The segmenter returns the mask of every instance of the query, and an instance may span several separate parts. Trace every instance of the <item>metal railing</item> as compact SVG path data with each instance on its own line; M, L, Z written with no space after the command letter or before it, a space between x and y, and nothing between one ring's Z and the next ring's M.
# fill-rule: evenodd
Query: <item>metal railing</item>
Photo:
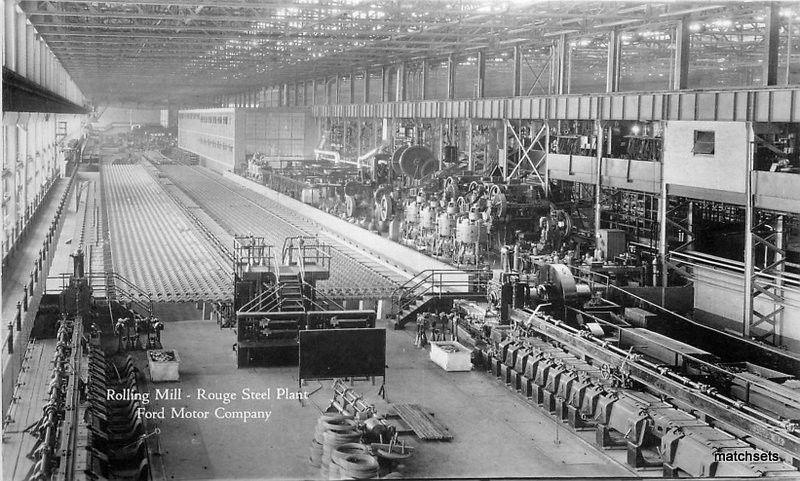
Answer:
M277 308L279 310L282 303L282 298L278 294L283 286L283 284L277 283L262 291L239 308L236 312L268 312ZM270 299L269 296L276 296Z
M267 243L264 237L250 236L235 236L233 253L234 275L239 277L251 267L265 267L277 277L277 262L272 245Z
M745 270L744 263L742 262L693 251L688 252L670 252L668 259L674 264L696 268L715 270L737 276L745 276ZM754 266L755 277L761 284L800 295L800 275L793 272L785 271L778 273L771 271L766 271L758 266ZM793 269L800 268L799 264L783 261L786 266ZM692 279L696 278L693 273L689 273Z
M84 276L93 291L105 291L107 300L130 303L131 307L138 307L141 311L141 315L152 316L154 309L154 305L151 294L119 274L114 272L94 274L90 273ZM72 275L67 273L48 277L44 293L57 295L64 291L69 285Z
M331 245L321 243L317 237L301 236L285 237L282 252L282 265L298 265L302 273L306 266L316 266L326 270L330 270L331 257Z
M316 308L318 310L345 310L345 308L340 304L317 290L316 287L302 279L301 284L312 295L303 297L308 300L312 307Z
M418 299L426 295L440 295L450 293L475 294L485 292L492 275L492 272L479 269L469 270L445 269L429 269L422 271L395 289L391 296L393 311L399 313L404 310Z

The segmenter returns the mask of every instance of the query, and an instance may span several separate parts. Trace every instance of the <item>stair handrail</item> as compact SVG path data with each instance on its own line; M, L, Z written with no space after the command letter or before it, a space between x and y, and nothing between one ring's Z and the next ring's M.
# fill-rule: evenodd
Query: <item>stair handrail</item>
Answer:
M330 245L326 244L320 242L318 237L312 236L291 236L285 238L282 250L282 265L290 265L294 262L292 253L297 250L297 264L303 270L309 262L329 270L331 257L330 249ZM297 244L294 243L297 239Z
M108 273L114 279L114 289L117 296L121 294L128 299L125 299L132 304L138 306L148 314L148 316L152 316L154 311L154 303L151 294L138 286L123 276L115 272Z
M472 269L468 270L458 269L427 269L421 271L394 290L391 297L395 312L399 312L412 303L418 298L428 293L437 291L441 293L444 287L463 287L472 288L475 284L480 285L486 282L481 276L491 275L484 269ZM444 274L454 274L452 273L475 274L479 276L476 283L469 277L465 280L454 279L448 280L443 279ZM438 274L438 283L436 280Z
M250 312L250 308L257 305L264 301L264 297L270 295L278 293L280 289L283 285L282 283L275 283L268 289L263 290L256 296L251 299L239 308L236 312ZM275 301L270 301L269 305ZM258 310L264 310L263 308Z
M331 305L339 310L346 310L343 306L331 299L327 296L319 292L317 288L313 285L303 280L302 281L302 285L308 287L313 294L313 295L307 298L314 306L319 308L322 310L326 310L321 304L311 299L317 299L321 298L324 303Z

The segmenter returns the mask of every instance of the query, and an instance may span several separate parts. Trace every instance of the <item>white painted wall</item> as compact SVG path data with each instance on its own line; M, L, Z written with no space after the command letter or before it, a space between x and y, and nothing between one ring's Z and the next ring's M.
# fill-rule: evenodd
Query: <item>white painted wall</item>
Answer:
M744 193L748 163L747 157L749 137L746 122L714 122L670 121L665 123L664 132L664 178L667 183L693 187ZM713 155L696 154L692 153L695 131L715 131L715 151Z
M696 311L703 311L726 319L716 321L720 323L717 327L732 329L738 333L742 331L742 323L745 294L744 285L744 275L723 270L694 268L695 279L694 286L694 303ZM787 293L784 313L782 321L776 328L776 332L783 336L783 345L795 352L800 352L800 295ZM758 296L755 301L755 309L763 313L768 313L775 309L775 305L771 302L767 302L765 296ZM702 314L696 312L696 319L703 321Z

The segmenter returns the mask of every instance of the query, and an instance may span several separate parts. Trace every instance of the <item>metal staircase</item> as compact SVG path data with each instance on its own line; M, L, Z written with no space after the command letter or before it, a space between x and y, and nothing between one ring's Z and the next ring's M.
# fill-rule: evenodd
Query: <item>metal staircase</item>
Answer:
M392 310L395 314L394 329L403 329L406 324L414 320L418 312L425 312L432 304L459 298L485 298L487 285L491 277L491 272L483 270L431 269L422 271L397 288L392 295Z
M286 311L301 311L305 310L305 306L303 289L303 285L298 274L284 274L279 277L279 294L281 301L281 310Z
M109 272L104 274L93 273L84 276L96 295L92 296L99 302L111 304L115 302L125 306L138 315L144 317L152 316L154 311L154 304L151 295L124 277L114 272ZM57 295L66 290L70 282L71 274L63 273L58 276L48 276L45 294Z

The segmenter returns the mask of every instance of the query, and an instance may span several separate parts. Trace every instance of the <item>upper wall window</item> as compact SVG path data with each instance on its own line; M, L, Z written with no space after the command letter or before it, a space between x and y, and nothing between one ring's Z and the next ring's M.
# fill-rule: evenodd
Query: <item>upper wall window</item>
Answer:
M715 131L702 131L694 130L694 145L692 150L693 154L709 154L713 155L715 152Z

